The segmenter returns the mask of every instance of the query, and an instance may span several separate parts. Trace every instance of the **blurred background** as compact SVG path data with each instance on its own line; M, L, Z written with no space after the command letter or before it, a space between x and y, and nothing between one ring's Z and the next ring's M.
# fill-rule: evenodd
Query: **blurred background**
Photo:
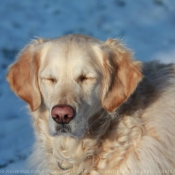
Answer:
M30 154L34 138L30 117L24 103L13 94L9 88L5 80L5 76L7 71L7 67L14 61L18 52L29 42L37 36L45 38L53 38L72 33L80 33L90 35L99 39L104 40L108 38L120 38L127 46L133 50L137 59L143 61L147 61L156 59L166 63L175 62L175 0L89 0L33 0L1 0L0 5L0 174L26 174L17 171L20 170L26 170L25 163L27 158Z

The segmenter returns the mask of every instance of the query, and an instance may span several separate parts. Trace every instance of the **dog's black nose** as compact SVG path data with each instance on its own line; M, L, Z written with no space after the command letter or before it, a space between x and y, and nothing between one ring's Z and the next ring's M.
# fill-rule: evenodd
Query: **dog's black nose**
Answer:
M72 118L73 118L74 114L74 110L71 106L65 105L58 105L54 107L53 106L51 113L53 119L59 124L65 124L69 123Z

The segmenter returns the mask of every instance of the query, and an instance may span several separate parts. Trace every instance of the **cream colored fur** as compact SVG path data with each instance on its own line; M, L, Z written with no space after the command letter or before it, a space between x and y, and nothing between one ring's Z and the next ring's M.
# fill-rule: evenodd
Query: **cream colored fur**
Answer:
M29 60L29 65L38 65L30 75L32 78L38 76L38 82L32 80L34 88L29 92L38 94L38 87L42 98L38 100L34 104L28 96L22 96L21 92L25 86L21 87L18 83L13 82L17 68L25 69L19 66L24 58L23 54L26 50L22 51L17 62L10 67L7 78L11 86L15 93L27 102L30 107L36 139L33 152L30 158L30 162L33 168L42 174L56 175L63 174L67 175L71 174L80 175L102 175L106 174L110 175L149 174L175 174L175 64L164 65L157 62L144 63L141 70L141 64L132 59L132 54L121 43L116 40L109 40L105 43L97 40L90 37L78 35L70 35L54 40L39 40L32 44L27 46L27 58L31 58L34 51L30 49L35 47L35 59L39 59L39 65ZM61 135L51 136L50 131L54 125L49 125L51 107L59 103L67 103L73 105L82 119L80 125L77 123L70 127L78 131L70 135ZM70 77L76 75L80 75L77 66L85 69L90 65L91 74L87 73L93 79L87 81L85 85L81 85L80 89L76 90L78 87ZM53 75L60 75L54 86L58 83L58 87L54 89L52 84L54 80L47 79L43 85L40 76L44 76L53 69L58 73ZM71 167L67 170L61 170L58 165L59 162L64 168ZM44 75L41 74L43 70L48 70ZM76 124L82 128L76 128ZM80 131L84 134L79 136ZM65 58L67 62L62 61ZM114 95L117 98L113 99Z

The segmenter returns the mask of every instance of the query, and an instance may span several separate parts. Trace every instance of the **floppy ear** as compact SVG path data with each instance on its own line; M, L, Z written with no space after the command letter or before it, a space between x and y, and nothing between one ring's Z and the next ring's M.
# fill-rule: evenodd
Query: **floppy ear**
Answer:
M39 56L40 58L39 52L35 52L34 49L36 43L34 44L30 44L25 47L18 56L18 60L13 64L10 66L7 75L7 80L9 83L11 88L15 93L17 95L26 102L30 105L30 109L33 111L34 111L39 107L41 103L41 98L38 83L38 76L39 60Z
M103 52L103 73L102 94L102 104L105 110L111 113L115 111L121 104L125 102L128 98L134 91L141 80L142 78L141 67L141 63L132 59L132 55L130 51L128 50L120 43L117 40L109 39L104 44L102 48Z

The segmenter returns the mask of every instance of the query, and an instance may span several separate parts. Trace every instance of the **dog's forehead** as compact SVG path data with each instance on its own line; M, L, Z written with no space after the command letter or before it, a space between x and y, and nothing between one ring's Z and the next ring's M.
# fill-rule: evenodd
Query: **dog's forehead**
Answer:
M59 42L56 41L48 43L44 46L43 47L41 55L41 71L44 70L44 72L52 72L52 74L63 74L66 72L71 72L78 75L79 74L83 72L85 73L88 72L95 72L99 71L99 68L98 63L99 65L98 59L93 49L90 45L85 43L83 44L78 43L74 42Z
M56 42L51 42L45 46L44 51L42 55L42 63L43 61L45 65L50 66L58 67L60 68L69 66L70 67L74 67L72 66L78 67L76 66L82 67L86 67L87 65L91 65L95 62L97 61L96 58L95 54L93 50L89 45L88 43L81 44L74 42L75 43L68 42L64 42L62 43L58 42L54 41ZM46 48L47 46L47 50Z

